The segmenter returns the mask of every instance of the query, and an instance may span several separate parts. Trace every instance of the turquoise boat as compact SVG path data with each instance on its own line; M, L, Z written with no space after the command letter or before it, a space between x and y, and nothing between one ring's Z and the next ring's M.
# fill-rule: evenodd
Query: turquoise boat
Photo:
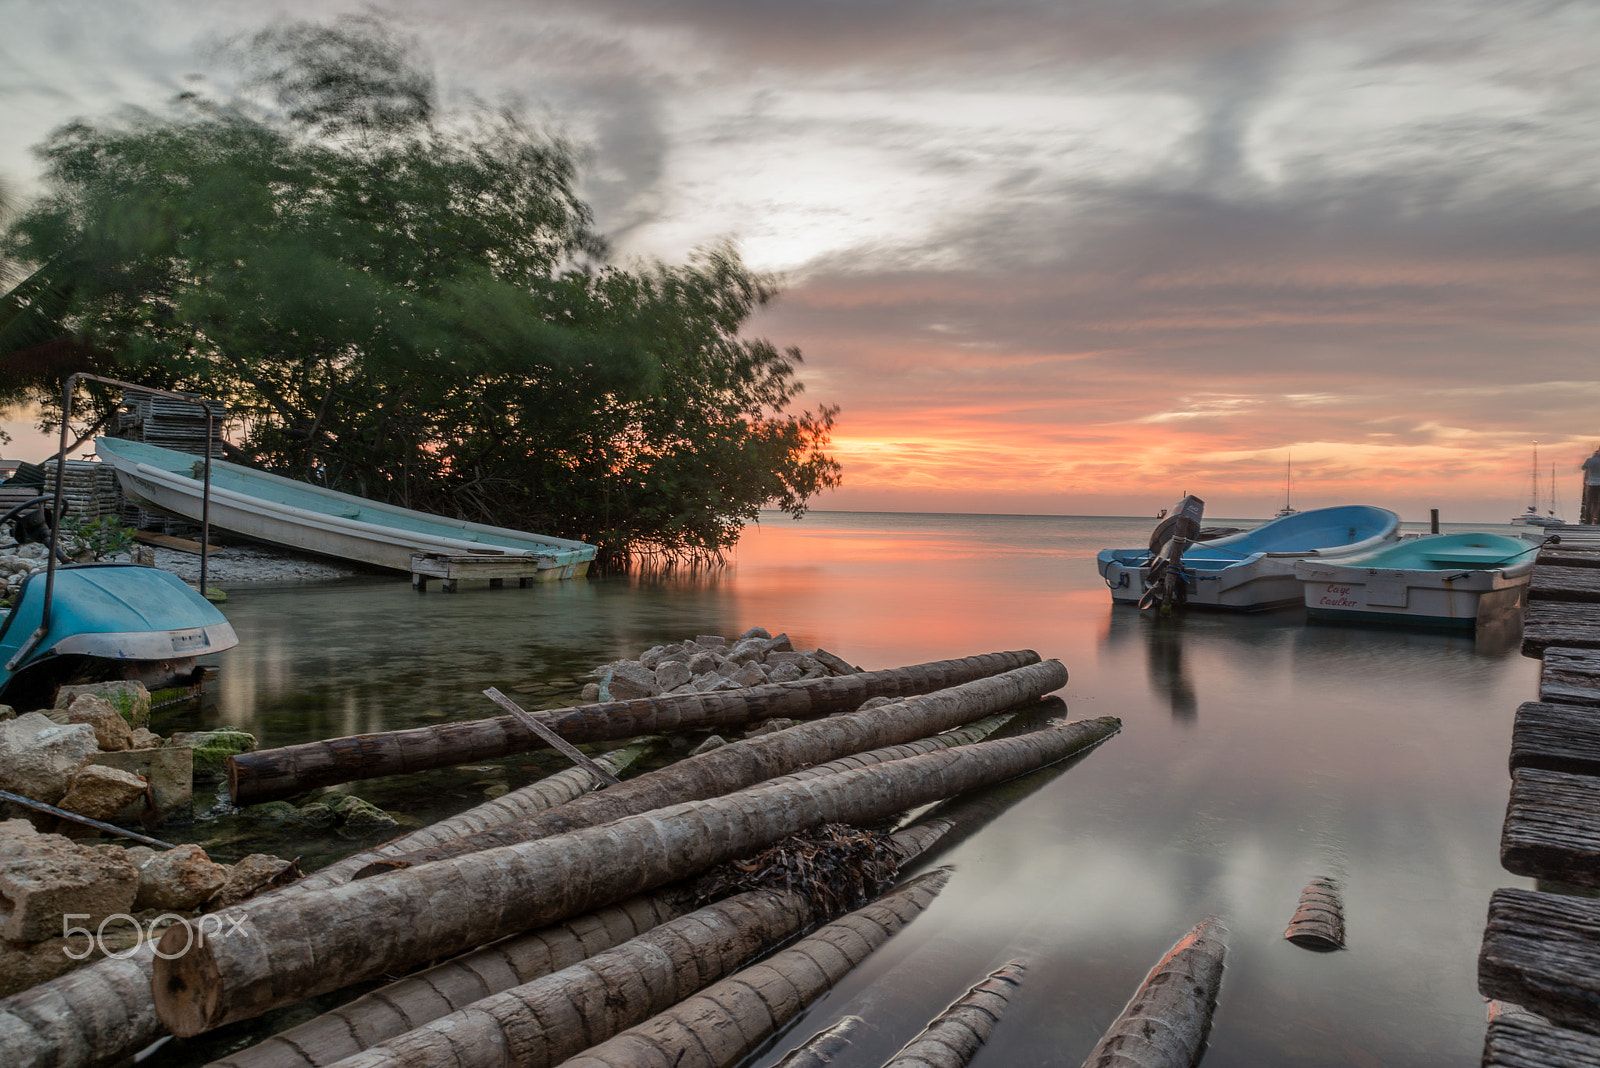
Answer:
M53 687L63 682L135 679L154 689L192 681L197 670L196 656L227 650L239 641L222 613L170 572L129 564L82 564L57 567L50 592L48 572L37 572L26 579L0 625L0 701L24 703L30 698L48 703ZM51 607L45 623L47 598Z
M1469 629L1484 621L1523 609L1535 559L1542 541L1491 533L1410 536L1378 551L1336 561L1309 559L1296 563L1295 574L1302 583L1307 614L1314 618L1432 628Z
M1259 527L1216 540L1195 542L1183 550L1180 564L1187 587L1186 603L1190 606L1243 611L1253 611L1300 604L1303 592L1293 569L1297 560L1345 558L1381 547L1398 538L1399 517L1391 511L1371 506L1347 505L1303 511L1268 522ZM1099 552L1096 563L1116 603L1139 603L1149 585L1153 559L1149 549L1110 549Z
M256 540L307 552L414 574L413 558L431 555L468 560L518 560L538 582L585 575L597 548L586 543L464 521L385 504L215 459L211 463L209 525ZM122 439L102 438L96 441L96 454L114 467L125 495L149 509L200 522L204 497L202 479L203 459L194 455Z

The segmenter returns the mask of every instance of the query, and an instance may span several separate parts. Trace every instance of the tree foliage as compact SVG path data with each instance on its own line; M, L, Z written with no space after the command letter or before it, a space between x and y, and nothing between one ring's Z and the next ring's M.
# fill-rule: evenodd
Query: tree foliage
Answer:
M797 412L799 351L740 335L753 313L777 294L772 280L747 270L731 247L710 248L682 265L612 265L577 189L576 150L504 111L440 116L434 84L402 46L368 22L299 26L257 36L248 51L270 105L182 98L171 113L59 128L41 147L49 191L9 228L4 252L38 267L0 301L5 400L40 400L57 419L56 384L69 368L225 399L238 420L238 450L266 468L402 505L600 543L614 562L652 551L674 556L721 552L768 501L797 516L816 493L839 482L840 467L824 452L836 408ZM79 419L92 419L117 398L97 393Z

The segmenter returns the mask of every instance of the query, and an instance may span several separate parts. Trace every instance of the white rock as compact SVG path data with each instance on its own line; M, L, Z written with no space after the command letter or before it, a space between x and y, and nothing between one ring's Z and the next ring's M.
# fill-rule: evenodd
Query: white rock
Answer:
M30 712L13 720L0 723L0 788L53 804L65 794L74 775L97 749L94 729L85 723L63 725L54 723L42 712Z

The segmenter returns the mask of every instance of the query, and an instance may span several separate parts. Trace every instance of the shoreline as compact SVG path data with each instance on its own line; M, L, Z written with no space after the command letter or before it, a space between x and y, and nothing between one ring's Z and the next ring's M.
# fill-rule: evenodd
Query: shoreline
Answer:
M247 585L260 583L317 582L356 577L373 573L358 567L263 545L238 545L214 548L209 555L207 580L210 585ZM154 566L172 573L191 584L200 581L200 558L198 554L156 546L146 546L154 552Z

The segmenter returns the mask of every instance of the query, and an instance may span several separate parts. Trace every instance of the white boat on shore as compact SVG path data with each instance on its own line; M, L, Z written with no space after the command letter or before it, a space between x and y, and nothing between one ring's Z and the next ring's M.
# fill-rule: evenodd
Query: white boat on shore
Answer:
M413 554L428 553L461 557L526 558L540 582L584 575L597 550L586 543L442 517L381 503L215 459L211 460L210 525L256 540L302 551L411 573ZM115 469L125 495L145 507L199 523L203 506L202 457L122 439L102 438L96 441L96 453Z
M1471 629L1482 619L1495 618L1522 608L1541 539L1532 534L1525 538L1489 533L1412 536L1372 553L1339 561L1305 560L1295 564L1295 573L1302 583L1307 611L1312 618L1435 628Z
M1389 510L1370 506L1349 505L1303 511L1265 523L1259 527L1212 541L1196 542L1183 551L1179 565L1187 583L1187 605L1249 612L1303 603L1303 591L1294 571L1295 562L1307 558L1332 559L1368 552L1394 541L1398 537L1399 517ZM1152 555L1148 549L1110 549L1099 552L1096 564L1116 603L1140 603L1148 587Z

